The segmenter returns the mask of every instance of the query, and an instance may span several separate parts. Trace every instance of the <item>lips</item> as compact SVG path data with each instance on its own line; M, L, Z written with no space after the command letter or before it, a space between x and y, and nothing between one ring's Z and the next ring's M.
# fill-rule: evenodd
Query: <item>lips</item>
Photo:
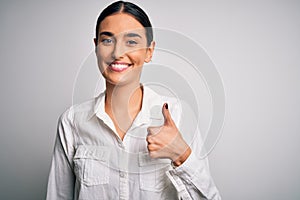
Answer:
M112 71L118 72L122 72L129 68L131 65L131 64L123 62L114 62L110 64L109 67Z

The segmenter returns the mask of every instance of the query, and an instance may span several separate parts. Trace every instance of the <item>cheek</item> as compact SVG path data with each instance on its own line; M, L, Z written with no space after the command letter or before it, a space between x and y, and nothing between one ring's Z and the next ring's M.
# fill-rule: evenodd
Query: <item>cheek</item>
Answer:
M140 50L134 51L129 54L128 55L135 64L139 66L142 66L144 63L146 55L146 51L143 49L144 50Z
M96 55L98 59L100 59L104 60L110 57L113 51L113 48L112 47L108 47L98 46L96 51Z
M104 48L97 48L96 55L98 63L99 66L101 64L102 65L108 61L110 60L111 56L111 50L107 48L103 49Z
M98 67L101 73L103 73L105 70L107 66L106 67L106 63L105 61L107 60L108 54L105 52L99 50L99 47L96 52L97 61Z

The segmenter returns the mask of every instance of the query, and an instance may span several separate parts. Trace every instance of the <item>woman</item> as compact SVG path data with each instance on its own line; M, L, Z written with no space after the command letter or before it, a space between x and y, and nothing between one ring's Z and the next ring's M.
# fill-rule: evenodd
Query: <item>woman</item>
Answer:
M152 27L147 15L143 10L134 4L128 2L118 1L105 8L98 18L96 27L95 52L97 56L99 68L106 82L106 90L97 97L81 104L73 106L64 112L59 119L57 136L48 184L47 199L140 199L144 200L171 199L220 199L219 194L210 176L207 161L197 157L200 141L196 139L190 147L183 138L178 128L181 115L178 103L176 99L159 95L149 88L141 84L140 80L143 64L151 61L155 45L153 38ZM154 121L160 118L164 119L161 126L153 126ZM153 112L157 107L161 108L161 113Z

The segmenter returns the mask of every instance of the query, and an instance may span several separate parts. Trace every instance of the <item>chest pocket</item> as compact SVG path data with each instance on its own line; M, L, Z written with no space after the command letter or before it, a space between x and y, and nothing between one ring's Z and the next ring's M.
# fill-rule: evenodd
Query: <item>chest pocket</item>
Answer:
M109 148L105 146L98 146L80 145L77 149L75 155L73 159L74 163L74 172L79 181L83 184L89 186L97 185L102 184L108 184L109 182Z
M154 159L150 157L148 153L140 152L139 155L139 167L140 189L148 191L157 192L161 191L171 183L166 174L166 171L172 168L170 164L172 162L168 159Z

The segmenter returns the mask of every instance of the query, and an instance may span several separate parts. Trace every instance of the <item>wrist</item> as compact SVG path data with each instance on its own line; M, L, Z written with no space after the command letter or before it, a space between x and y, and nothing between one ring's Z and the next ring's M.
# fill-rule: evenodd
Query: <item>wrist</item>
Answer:
M188 145L188 147L183 154L182 154L175 160L172 161L173 165L177 167L183 164L187 159L190 155L191 153L191 149Z

